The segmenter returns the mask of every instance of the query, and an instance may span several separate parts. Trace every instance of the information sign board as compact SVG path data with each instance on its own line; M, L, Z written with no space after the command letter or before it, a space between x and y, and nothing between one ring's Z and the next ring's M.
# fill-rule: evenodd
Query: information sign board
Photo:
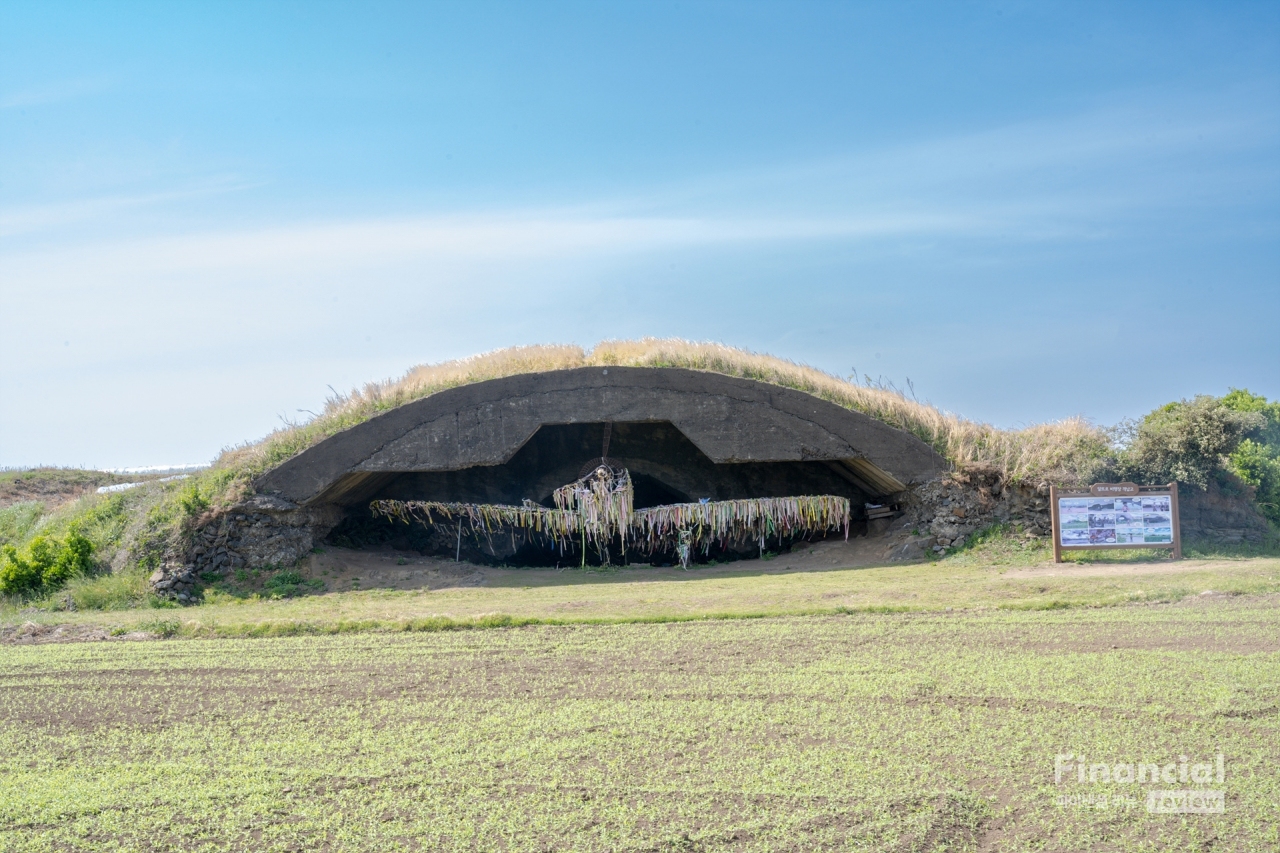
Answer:
M1099 483L1086 490L1062 490L1052 487L1050 496L1055 562L1060 562L1063 551L1098 549L1137 548L1171 548L1175 559L1181 558L1177 483L1161 486L1141 486L1131 483Z

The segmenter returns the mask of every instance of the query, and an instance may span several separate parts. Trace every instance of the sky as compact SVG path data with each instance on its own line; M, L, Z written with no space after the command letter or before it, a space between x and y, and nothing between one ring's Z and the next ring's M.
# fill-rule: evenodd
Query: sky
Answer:
M1008 428L1080 414L1107 425L1175 399L1237 387L1280 398L1280 4L1235 2L641 3L129 3L122 3L0 3L0 468L43 464L114 467L195 463L320 410L327 396L420 365L517 344L672 336L730 344L912 389L922 401Z

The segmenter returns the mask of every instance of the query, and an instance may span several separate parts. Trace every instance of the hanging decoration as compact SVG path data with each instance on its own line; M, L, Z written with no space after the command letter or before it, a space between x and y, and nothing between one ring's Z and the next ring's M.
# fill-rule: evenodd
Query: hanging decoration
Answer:
M767 540L842 530L848 538L851 501L842 497L827 495L705 501L634 509L634 492L629 472L602 458L601 463L581 478L553 492L553 509L526 500L522 506L422 501L375 500L369 506L375 515L410 523L456 528L460 546L463 525L469 526L473 534L491 535L506 530L518 530L556 546L562 551L571 543L581 543L584 563L587 544L594 546L608 563L608 547L617 537L625 553L628 549L646 553L675 551L686 568L693 552L745 541L758 543L762 553Z

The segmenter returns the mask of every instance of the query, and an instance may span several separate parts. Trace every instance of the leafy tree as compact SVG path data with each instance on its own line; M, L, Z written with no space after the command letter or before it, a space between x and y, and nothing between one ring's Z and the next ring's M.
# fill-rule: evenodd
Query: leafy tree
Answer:
M1233 389L1221 399L1224 405L1235 411L1262 415L1265 421L1250 434L1249 438L1253 439L1275 451L1280 451L1280 401L1269 402L1265 396L1253 394L1246 389Z
M1280 401L1269 402L1265 396L1251 394L1247 389L1233 389L1223 398L1223 403L1235 411L1261 415L1265 420L1230 454L1227 467L1245 482L1255 487L1258 503L1263 513L1274 523L1280 526Z
M1215 473L1223 467L1224 459L1237 450L1247 434L1266 426L1266 417L1258 412L1237 410L1227 405L1223 399L1200 394L1193 399L1171 403L1152 412L1134 426L1130 443L1117 458L1119 473L1129 479L1151 483L1174 481L1204 488Z

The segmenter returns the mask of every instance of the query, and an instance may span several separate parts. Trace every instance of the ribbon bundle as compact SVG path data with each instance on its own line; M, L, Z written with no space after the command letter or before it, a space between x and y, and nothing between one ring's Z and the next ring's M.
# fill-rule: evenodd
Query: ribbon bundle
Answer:
M628 470L602 464L586 476L554 491L552 498L557 510L576 516L579 520L580 529L592 543L609 542L615 533L623 537L624 547L633 511L634 491Z
M406 522L416 521L428 526L447 524L469 525L474 533L494 534L507 527L547 538L562 549L568 541L581 539L603 548L618 535L623 544L644 552L701 548L706 554L712 544L748 541L763 543L769 538L842 529L848 538L851 502L846 498L828 495L744 499L668 505L633 510L634 493L628 471L602 465L585 477L555 491L553 498L556 508L546 508L528 501L522 506L421 501L374 500L370 506L374 514Z

